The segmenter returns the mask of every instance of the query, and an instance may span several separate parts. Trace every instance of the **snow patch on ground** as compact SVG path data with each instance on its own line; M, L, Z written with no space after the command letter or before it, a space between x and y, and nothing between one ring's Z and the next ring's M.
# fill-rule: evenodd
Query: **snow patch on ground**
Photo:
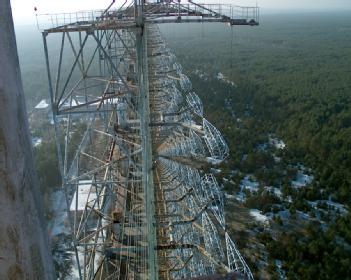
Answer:
M314 177L313 175L309 175L304 173L300 170L299 170L295 178L296 179L291 182L293 188L301 188L306 186L310 184L311 184L314 179Z
M217 73L216 77L217 79L222 81L233 86L235 86L237 85L233 82L227 79L223 73L219 72L220 73Z
M311 218L310 217L308 214L298 210L296 211L297 219L305 221L307 221Z
M42 138L36 137L32 137L32 146L35 147L36 147L42 144Z
M262 214L263 213L259 210L255 209L250 209L250 212L249 212L251 216L255 218L255 220L259 222L267 225L269 224L269 220L267 216Z
M282 159L281 157L276 157L278 156L273 155L274 162L276 163L280 163Z
M270 186L266 186L265 189L266 190L273 193L273 194L279 198L282 198L282 193L281 189L276 187Z
M80 180L79 182L79 186L77 190L74 194L70 207L70 211L84 211L86 207L86 205L93 204L97 197L95 189L92 186L92 180Z
M225 78L225 77L223 73L219 72L217 75L217 79L222 80L226 79Z
M268 143L262 143L264 144L259 144L257 147L258 150L261 151L266 151L268 147Z
M270 136L269 139L269 144L273 146L277 149L284 149L286 148L286 144L281 139Z
M239 192L232 196L233 197L238 201L242 202L243 204L246 200L246 196L243 192Z
M348 213L348 211L347 207L343 204L339 203L329 200L318 200L314 201L308 201L308 204L316 210L320 210L321 209L320 206L322 206L324 204L328 210L333 210L339 212L339 213L344 215Z
M259 187L259 183L250 175L246 175L241 181L240 184L240 188L242 192L245 189L250 191L251 192L257 192Z
M240 185L240 191L229 197L227 198L233 198L243 203L246 201L246 196L244 192L246 190L247 190L252 193L253 192L257 192L259 187L259 183L254 179L252 175L247 175L241 180Z
M205 73L202 72L198 69L196 69L195 72L196 75L201 79L206 81L208 79Z
M288 220L290 218L290 214L289 210L283 210L281 211L280 211L276 214L283 220ZM272 216L273 218L273 213Z
M285 271L283 269L283 264L281 260L275 260L275 264L277 268L278 276L279 274L279 279L286 279Z
M66 203L65 196L63 191L59 190L59 191L54 192L51 197L51 201L53 217L50 222L49 225L50 236L55 236L63 233L64 234L68 234L70 233L70 229L68 223L66 207Z

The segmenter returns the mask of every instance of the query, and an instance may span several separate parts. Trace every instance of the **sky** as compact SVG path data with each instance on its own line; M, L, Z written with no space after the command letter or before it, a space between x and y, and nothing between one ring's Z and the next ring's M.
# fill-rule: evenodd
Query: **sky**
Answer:
M12 9L14 21L16 25L27 25L36 24L36 20L35 16L34 7L38 9L37 14L68 12L72 12L80 10L102 9L108 6L111 2L111 0L11 0ZM261 9L261 13L272 11L276 11L307 10L311 11L332 10L350 10L350 17L351 15L351 0L256 0L194 0L194 2L201 3L228 3L246 6L256 6L256 2ZM116 5L125 1L122 0L116 0ZM181 2L186 2L185 0Z

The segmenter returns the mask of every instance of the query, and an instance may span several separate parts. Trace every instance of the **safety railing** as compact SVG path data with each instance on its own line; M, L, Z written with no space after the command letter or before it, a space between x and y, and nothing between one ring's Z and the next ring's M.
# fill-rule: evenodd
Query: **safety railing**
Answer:
M201 4L190 1L187 3L180 3L172 1L167 3L150 4L146 4L146 14L149 21L156 22L168 22L167 19L174 17L179 21L185 21L193 19L195 22L197 17L197 21L208 21L212 20L232 22L238 24L243 23L257 25L259 21L259 7L247 7L228 4L209 4L205 3Z
M107 12L104 10L94 10L71 12L64 13L42 14L37 14L36 17L37 25L38 29L42 31L71 25L82 26L90 24L94 24L104 22L113 22L134 21L134 15L129 7L125 9L114 9Z

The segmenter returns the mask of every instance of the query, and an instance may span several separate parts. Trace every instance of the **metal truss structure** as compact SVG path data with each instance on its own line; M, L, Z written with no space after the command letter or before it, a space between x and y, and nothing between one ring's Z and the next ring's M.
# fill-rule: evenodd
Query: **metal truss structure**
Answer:
M177 60L162 38L155 23L174 22L226 22L232 25L258 25L258 9L225 5L210 5L167 1L155 3L148 3L136 1L114 10L110 6L107 10L69 14L38 16L38 22L44 22L43 38L60 169L65 190L68 213L79 279L183 279L215 274L235 273L238 277L253 279L251 272L226 230L223 195L214 175L202 171L212 164L223 161L228 155L228 147L219 131L203 117L203 105Z

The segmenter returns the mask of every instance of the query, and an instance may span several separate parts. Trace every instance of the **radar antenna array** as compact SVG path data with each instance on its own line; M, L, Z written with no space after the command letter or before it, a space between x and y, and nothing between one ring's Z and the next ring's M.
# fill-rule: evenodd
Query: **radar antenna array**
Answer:
M151 2L135 1L116 9L111 9L112 3L106 10L60 14L37 15L38 25L42 30L57 149L72 236L72 243L75 253L75 264L80 279L173 279L192 278L221 273L232 273L247 279L253 279L250 270L227 232L225 220L223 195L214 175L203 172L204 168L224 160L229 154L228 147L219 131L204 117L201 99L194 91L188 77L183 73L182 68L160 34L157 24L191 22L223 22L232 25L258 25L258 8L218 4L198 4L190 0L186 3L170 1Z

